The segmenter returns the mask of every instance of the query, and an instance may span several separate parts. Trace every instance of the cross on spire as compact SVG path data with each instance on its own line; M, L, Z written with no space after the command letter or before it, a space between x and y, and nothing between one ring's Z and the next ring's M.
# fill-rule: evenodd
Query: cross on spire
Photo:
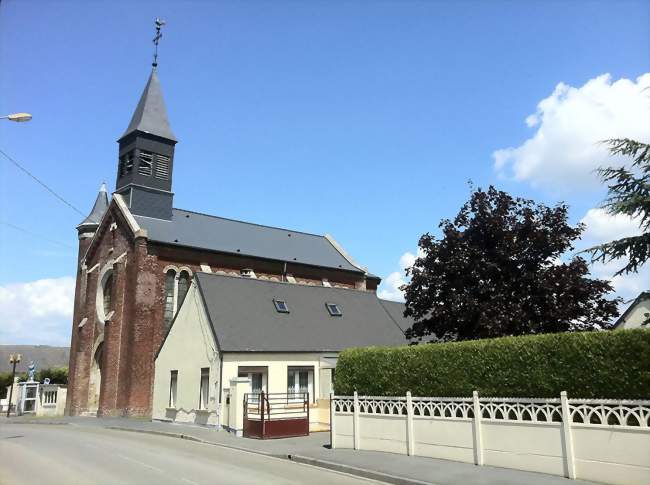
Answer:
M156 32L153 42L155 46L152 66L154 70L157 68L158 46L160 39L162 38L161 27L165 25L166 22L157 17L155 20Z

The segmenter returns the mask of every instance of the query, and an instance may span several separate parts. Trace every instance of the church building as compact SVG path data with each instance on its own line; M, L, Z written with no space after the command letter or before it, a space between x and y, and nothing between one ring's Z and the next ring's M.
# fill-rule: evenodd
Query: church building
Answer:
M197 272L223 277L249 279L251 283L283 283L372 294L374 301L380 279L355 262L332 237L243 222L174 207L172 185L177 140L170 126L155 65L127 128L119 139L115 189L110 199L103 184L89 216L77 226L79 245L69 367L69 387L66 411L69 415L125 416L151 416L154 384L154 361ZM382 344L404 344L402 332L377 341ZM242 326L242 331L255 332L250 326ZM356 339L356 345L373 343ZM209 276L204 276L205 286L211 281Z

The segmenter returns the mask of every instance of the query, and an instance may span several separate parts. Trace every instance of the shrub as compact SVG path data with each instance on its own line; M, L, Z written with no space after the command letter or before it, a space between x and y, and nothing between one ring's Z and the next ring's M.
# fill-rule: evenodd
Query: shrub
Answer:
M393 348L376 347L348 349L340 354L336 370L335 392L340 395L350 395L356 390L360 395L398 396L410 391L415 396L468 396L476 389L481 396L502 397L557 397L565 390L572 398L601 398L634 399L650 397L650 330L635 329L601 332L563 333L408 346Z

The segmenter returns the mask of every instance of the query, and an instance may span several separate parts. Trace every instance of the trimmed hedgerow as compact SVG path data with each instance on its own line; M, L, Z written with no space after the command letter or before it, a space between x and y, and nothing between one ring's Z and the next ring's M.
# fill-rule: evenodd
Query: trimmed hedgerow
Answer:
M415 396L470 396L475 389L483 396L500 397L558 397L561 391L567 391L569 397L631 399L650 398L650 330L639 329L595 332L550 334L409 346L394 348L375 347L349 349L341 353L336 367L335 392L340 395L351 395L355 390L361 395L386 396L398 396L410 391Z

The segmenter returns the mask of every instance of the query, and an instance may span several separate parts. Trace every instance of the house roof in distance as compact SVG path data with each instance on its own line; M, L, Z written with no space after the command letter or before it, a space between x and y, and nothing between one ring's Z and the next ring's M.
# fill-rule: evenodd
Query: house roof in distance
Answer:
M642 292L632 301L624 312L620 316L616 321L613 327L615 329L619 327L624 323L631 312L635 309L637 305L646 300L650 299L650 289Z
M327 237L279 228L250 223L173 208L171 220L156 219L137 215L133 216L139 225L146 230L150 240L163 243L282 261L292 262L357 272L364 272L361 268L354 265L333 245Z
M394 346L407 344L403 331L407 322L393 319L374 292L287 283L205 273L196 273L196 279L208 316L221 351L232 352L260 351L265 352L279 352L340 351L347 348L361 346ZM326 306L329 302L337 305L342 314L338 316L332 316ZM288 309L288 314L277 310L274 300L284 301Z
M61 347L42 345L0 345L0 372L11 372L11 366L9 363L9 355L13 353L18 353L22 355L21 361L16 367L16 373L22 373L28 371L27 367L32 360L36 363L37 369L42 369L54 367L68 367L69 359L69 347Z

